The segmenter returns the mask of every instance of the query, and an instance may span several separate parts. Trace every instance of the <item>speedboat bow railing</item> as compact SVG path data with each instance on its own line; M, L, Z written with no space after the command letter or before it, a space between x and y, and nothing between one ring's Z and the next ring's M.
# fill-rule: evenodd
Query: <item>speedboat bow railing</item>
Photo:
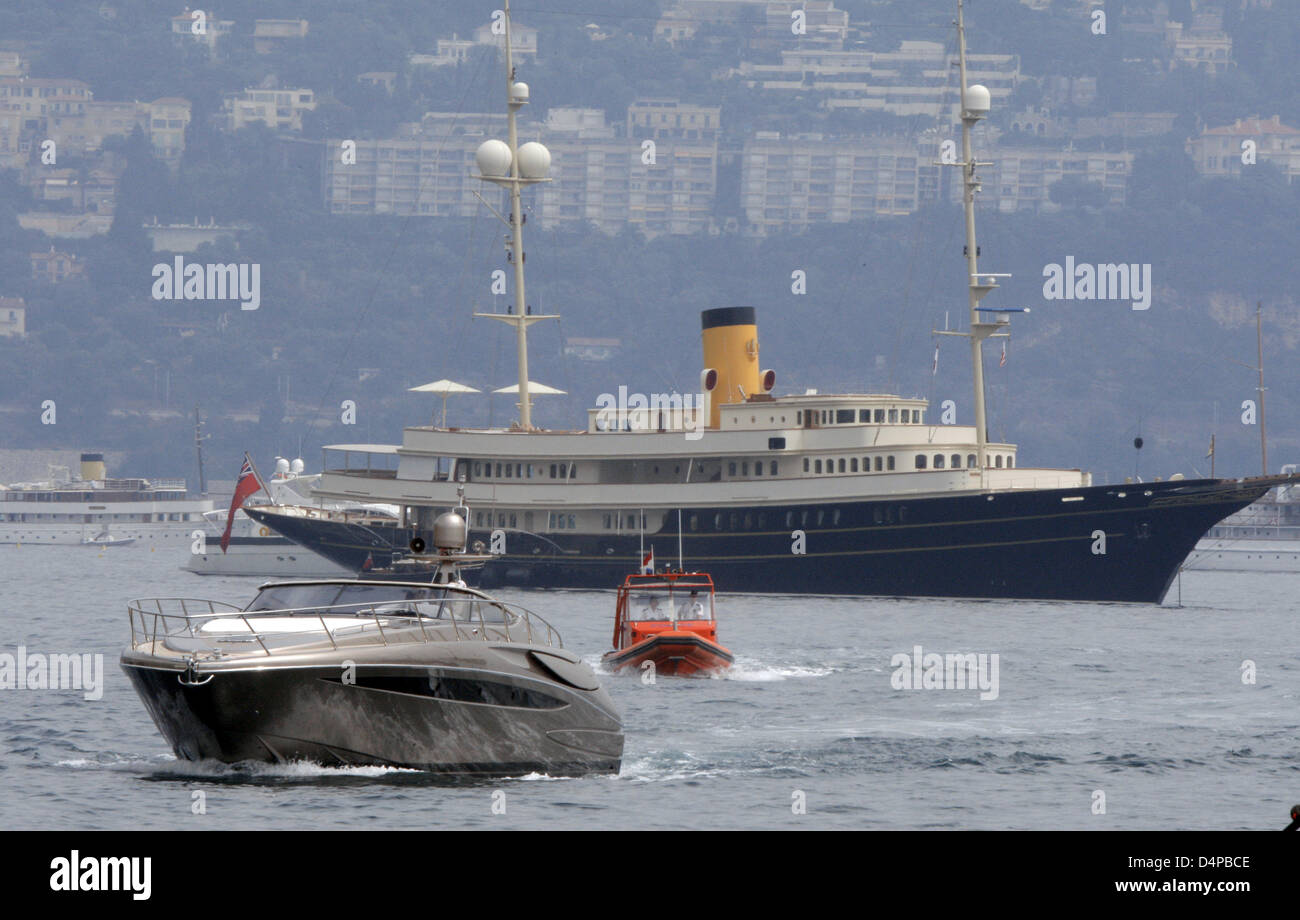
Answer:
M514 604L471 597L432 597L417 599L335 605L249 610L218 601L190 598L153 598L128 602L132 649L147 647L156 655L159 643L180 639L208 646L212 652L221 650L221 644L256 642L266 656L300 650L303 643L322 635L336 649L342 640L355 645L358 638L385 645L407 642L490 641L521 642L563 647L561 633L536 613Z

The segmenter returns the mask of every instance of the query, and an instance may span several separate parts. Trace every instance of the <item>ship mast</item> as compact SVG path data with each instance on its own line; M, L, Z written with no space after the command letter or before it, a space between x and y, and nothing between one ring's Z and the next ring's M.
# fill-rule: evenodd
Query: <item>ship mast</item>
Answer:
M199 408L197 406L194 411L195 427L195 442L198 472L200 498L206 498L207 494L202 443L210 436L202 434L202 425Z
M521 202L522 186L551 180L545 175L549 168L550 154L539 142L524 145L524 160L522 164L517 139L517 111L530 100L528 84L516 81L511 44L509 1L505 0L503 12L506 74L507 143L488 141L481 145L476 155L481 180L508 187L510 199L510 215L508 220L496 214L511 230L506 244L508 256L514 271L514 308L510 314L474 313L474 316L502 321L515 326L517 343L519 424L524 431L532 430L528 369L527 329L533 322L560 317L552 315L530 315L526 303L524 275L525 258L522 239L523 216Z
M935 330L935 334L970 337L972 359L977 458L983 488L987 466L987 417L981 342L990 337L1006 337L1010 312L1029 312L1027 308L1000 307L986 308L979 306L980 301L998 286L997 279L1011 276L1005 273L980 272L978 268L979 249L976 236L974 202L981 185L976 173L978 167L992 164L975 160L972 149L971 133L974 125L988 114L991 103L990 91L982 85L967 86L966 42L964 28L964 0L957 0L957 18L960 112L962 127L962 158L960 162L941 160L938 165L960 166L963 174L963 204L964 208L970 333ZM982 313L996 313L992 322L983 320Z
M1257 343L1259 411L1262 475L1267 477L1268 473L1265 408L1264 366L1262 348L1262 301L1257 301Z

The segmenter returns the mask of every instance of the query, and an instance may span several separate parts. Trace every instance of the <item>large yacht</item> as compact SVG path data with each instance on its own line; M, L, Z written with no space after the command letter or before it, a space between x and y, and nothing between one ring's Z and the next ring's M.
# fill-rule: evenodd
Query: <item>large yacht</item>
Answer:
M1017 446L986 438L983 341L1007 336L1012 315L1025 310L981 305L1006 275L980 269L973 203L981 185L970 133L991 107L987 88L968 84L962 3L958 2L961 150L949 165L961 169L966 236L962 270L969 308L968 330L937 333L968 338L973 364L974 424L953 424L930 417L927 400L888 394L776 393L776 373L761 363L755 306L724 306L702 312L703 359L698 388L672 394L603 394L580 431L541 430L532 425L526 341L528 325L550 318L529 312L524 287L520 190L546 178L551 156L537 143L517 145L515 117L530 95L507 57L508 141L487 140L477 152L481 178L510 192L508 260L514 271L514 309L508 314L480 314L516 327L520 418L507 428L408 427L400 445L342 444L327 446L318 495L399 505L397 523L340 515L306 515L271 507L247 507L251 517L352 570L392 564L450 506L462 486L474 506L472 540L503 558L483 570L483 583L603 588L636 564L647 549L710 571L720 591L1160 602L1197 540L1219 521L1289 478L1183 480L1099 485L1084 471L1022 464Z
M53 468L48 482L17 483L0 489L0 544L55 545L106 545L134 541L136 545L177 546L189 543L192 531L203 524L204 514L214 509L210 499L188 499L184 479L109 478L102 453L81 453L79 476L73 477L66 468Z

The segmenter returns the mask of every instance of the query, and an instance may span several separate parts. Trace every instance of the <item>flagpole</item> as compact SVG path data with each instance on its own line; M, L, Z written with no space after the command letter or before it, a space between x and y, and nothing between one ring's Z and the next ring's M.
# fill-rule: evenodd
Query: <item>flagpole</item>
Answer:
M682 512L679 507L677 514L678 518L678 538L679 560L678 572L684 571L683 554L682 519Z
M251 457L250 453L246 451L244 455L253 471L254 475L260 485L260 490L266 492L267 496L271 499L272 504L276 504L274 497L265 482Z

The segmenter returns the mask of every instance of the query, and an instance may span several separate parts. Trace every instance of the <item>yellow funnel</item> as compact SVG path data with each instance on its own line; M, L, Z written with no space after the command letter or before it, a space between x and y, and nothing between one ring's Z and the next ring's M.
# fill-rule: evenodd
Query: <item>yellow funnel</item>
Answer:
M704 367L717 371L717 385L709 396L710 413L709 428L719 428L721 404L739 402L760 392L759 353L754 307L742 306L710 309L702 312L702 336Z
M83 481L91 481L102 480L106 478L106 467L102 453L82 453L80 457L80 476Z

